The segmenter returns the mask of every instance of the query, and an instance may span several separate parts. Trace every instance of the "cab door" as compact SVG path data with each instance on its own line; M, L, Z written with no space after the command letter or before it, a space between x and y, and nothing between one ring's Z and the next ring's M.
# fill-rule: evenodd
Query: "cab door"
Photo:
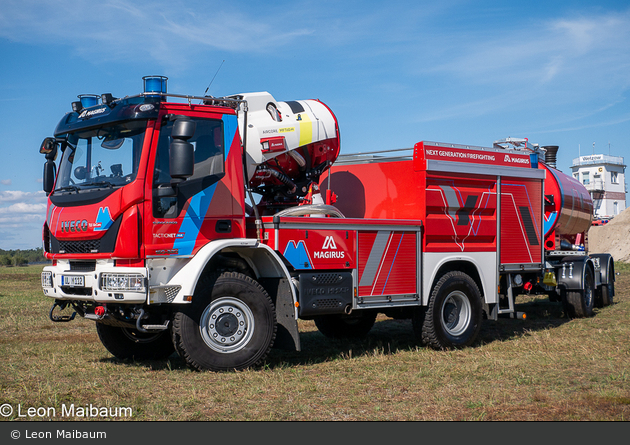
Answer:
M188 117L196 123L194 135L188 140L194 147L194 168L192 176L175 185L169 173L169 148L171 141L171 132L174 120L165 117L161 119L151 178L147 178L150 185L149 195L145 201L145 253L147 257L174 256L190 256L209 241L216 239L239 237L244 214L242 205L237 203L232 191L239 182L242 189L242 181L235 177L234 168L225 167L230 156L230 148L238 137L236 130L236 116L224 115L216 113L191 113Z

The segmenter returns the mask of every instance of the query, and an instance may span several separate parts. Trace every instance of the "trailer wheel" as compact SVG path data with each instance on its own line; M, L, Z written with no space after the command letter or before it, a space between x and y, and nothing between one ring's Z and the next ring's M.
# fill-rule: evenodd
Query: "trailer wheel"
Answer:
M608 284L603 284L597 289L595 302L597 307L605 307L613 304L614 290L614 272L613 267L609 264L607 267Z
M433 288L422 326L421 334L422 342L436 349L443 349L465 347L474 342L480 330L483 316L481 294L475 281L468 275L459 271L451 271L442 276Z
M225 371L246 369L259 363L266 357L272 346L276 335L276 325L275 310L272 300L262 286L250 277L236 272L225 272L220 275L204 279L198 284L191 305L173 315L173 343L177 352L186 362L188 366L198 370Z
M103 345L111 354L120 359L151 360L165 359L174 353L175 350L170 337L168 331L161 331L154 333L143 333L135 329L107 325L100 323L96 323L96 329L100 340Z
M593 271L590 266L586 265L584 275L584 288L581 290L569 290L564 293L565 297L564 304L569 318L581 318L593 316L593 311L595 296L595 291Z
M372 328L376 319L377 313L372 311L358 311L350 315L340 314L323 315L314 317L314 321L319 331L325 336L333 339L352 338L354 339L366 337L369 332Z

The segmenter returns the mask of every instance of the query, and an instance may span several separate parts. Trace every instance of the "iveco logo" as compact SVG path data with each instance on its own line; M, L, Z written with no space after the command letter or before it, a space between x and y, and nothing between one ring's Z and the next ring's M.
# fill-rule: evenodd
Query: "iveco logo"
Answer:
M82 232L80 231L86 232L88 229L88 224L87 220L78 220L74 221L61 221L61 232Z

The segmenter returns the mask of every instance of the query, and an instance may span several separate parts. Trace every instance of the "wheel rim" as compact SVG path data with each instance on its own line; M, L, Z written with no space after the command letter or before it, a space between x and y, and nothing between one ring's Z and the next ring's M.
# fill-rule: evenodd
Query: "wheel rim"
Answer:
M460 291L452 291L445 299L442 305L440 313L440 321L445 332L452 336L459 336L468 328L471 318L472 310L470 302L466 294Z
M201 316L199 328L204 341L210 348L218 352L225 353L233 353L243 348L250 340L253 334L254 328L254 317L252 312L248 306L240 300L230 297L223 297L215 300L205 308Z
M585 278L584 301L585 304L587 308L592 306L594 301L593 288L593 278L591 274L587 272Z

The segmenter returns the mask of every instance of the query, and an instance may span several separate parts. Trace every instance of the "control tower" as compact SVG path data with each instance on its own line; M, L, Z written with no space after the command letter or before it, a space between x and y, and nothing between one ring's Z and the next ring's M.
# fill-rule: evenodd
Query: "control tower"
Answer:
M573 177L581 182L590 193L593 201L594 217L600 219L612 218L622 212L626 207L626 201L627 187L625 181L625 166L623 157L600 154L593 154L574 158L571 168Z

